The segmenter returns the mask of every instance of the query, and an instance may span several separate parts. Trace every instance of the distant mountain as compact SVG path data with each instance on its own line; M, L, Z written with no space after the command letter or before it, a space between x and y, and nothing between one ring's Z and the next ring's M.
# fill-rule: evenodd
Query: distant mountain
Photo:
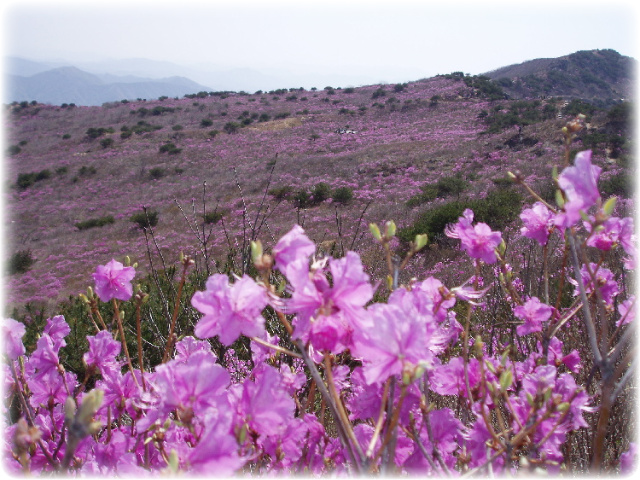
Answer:
M634 72L637 64L633 58L624 56L613 50L602 50L580 51L566 56L555 58L536 59L519 64L505 67L483 74L497 82L511 98L527 98L545 96L559 96L569 98L578 98L591 101L595 103L610 104L632 96L634 85Z
M7 86L4 102L36 100L41 103L48 103L58 105L65 103L73 103L80 105L97 106L107 102L125 99L131 100L139 98L154 99L162 96L181 97L186 94L212 90L211 89L183 77L176 76L162 79L152 79L132 76L120 77L113 75L95 75L71 66L66 66L43 71L29 76L11 74L7 75ZM13 71L38 70L42 66L36 62L19 64L15 61Z
M23 76L30 76L66 65L52 62L42 62L30 60L18 57L12 57L10 56L5 58L3 66L5 74Z

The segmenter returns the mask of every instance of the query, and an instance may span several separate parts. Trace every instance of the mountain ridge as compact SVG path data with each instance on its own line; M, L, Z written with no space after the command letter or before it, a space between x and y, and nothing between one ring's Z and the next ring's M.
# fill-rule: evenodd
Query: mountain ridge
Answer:
M585 50L555 58L541 58L499 68L483 75L497 82L511 98L525 98L545 96L561 96L569 98L581 98L587 100L607 100L628 98L632 93L634 85L633 73L637 67L637 61L631 57L624 56L613 50L605 49L601 50Z

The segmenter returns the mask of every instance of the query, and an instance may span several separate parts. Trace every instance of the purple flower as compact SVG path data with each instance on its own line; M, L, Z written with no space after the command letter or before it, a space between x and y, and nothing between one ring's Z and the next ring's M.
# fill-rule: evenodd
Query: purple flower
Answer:
M198 340L191 336L188 336L176 343L175 348L176 352L174 360L185 363L194 353L202 351L206 352L215 359L218 357L211 351L211 346L206 340Z
M591 164L591 150L587 150L578 153L575 158L574 166L566 167L559 176L558 181L559 186L565 193L567 200L564 206L564 214L560 214L556 217L555 224L562 228L567 228L572 226L581 218L580 211L586 211L597 202L600 197L597 186L597 182L602 169Z
M231 402L236 408L237 415L240 421L246 423L250 429L262 435L276 435L282 431L293 416L295 408L295 403L285 390L285 386L280 374L274 368L266 367L255 375L255 382L248 378L232 392Z
M629 449L620 456L620 471L622 475L632 474L634 472L638 462L637 446L635 442L629 442Z
M331 287L321 267L314 269L310 273L300 270L289 278L293 288L292 298L287 302L288 311L297 313L294 336L311 342L315 349L339 353L350 345L351 334L355 326L359 324L359 320L365 313L364 307L373 295L373 289L369 282L369 276L365 273L359 256L353 252L347 252L346 257L339 259L330 259L330 269L334 283Z
M437 393L441 395L457 395L467 397L467 392L464 375L464 361L462 357L452 357L447 364L435 366L429 377L431 388ZM475 358L470 358L468 366L469 385L472 391L476 387L480 380L479 361Z
M496 263L497 259L495 252L495 248L499 246L502 240L501 232L493 232L487 224L480 222L474 226L470 223L473 221L474 215L470 209L466 209L455 225L446 228L445 234L451 238L456 238L461 240L461 247L470 257L482 260L488 264Z
M103 374L108 371L120 369L121 365L116 359L121 350L121 343L113 339L113 336L107 331L102 331L94 336L86 336L89 343L89 350L83 355L83 359L87 366L96 368L99 372Z
M44 329L44 333L48 334L51 338L55 346L56 350L66 346L64 339L70 332L71 330L65 319L63 315L57 315L52 318L48 319L46 325Z
M221 477L229 477L244 465L245 461L238 453L238 445L231 429L231 425L230 416L222 415L214 419L207 421L207 426L196 447L189 453L188 460L193 472L210 476Z
M268 302L266 290L246 275L239 279L231 286L226 275L216 274L207 279L206 291L197 291L192 298L192 305L205 316L195 325L195 334L200 338L210 338L218 335L221 342L229 347L240 335L253 336L260 336L264 334L264 319L261 314Z
M135 269L132 267L124 267L123 264L113 259L104 266L99 265L93 275L95 283L95 291L101 301L107 302L114 298L125 301L132 297L133 289L131 282L135 275Z
M532 208L524 209L520 215L521 220L523 221L524 225L521 229L521 234L526 237L535 240L541 245L546 245L550 233L553 228L553 214L542 202L536 202Z
M635 319L635 296L631 295L628 299L621 303L617 307L620 318L616 324L616 326L621 326L633 322Z
M594 232L592 232L593 227L591 222L583 222L584 226L591 235L587 239L587 245L605 251L609 251L615 244L619 243L621 231L624 225L622 219L615 217L611 217L602 223L600 227ZM590 220L593 221L593 216Z
M230 383L230 377L227 371L221 366L215 363L215 358L206 352L202 351L192 354L185 363L180 363L174 360L156 367L156 374L154 378L154 382L161 399L162 410L167 413L177 409L180 414L203 416L208 412L218 411L218 405L226 400L225 392Z
M22 342L22 338L26 331L24 324L15 320L8 318L3 321L3 326L2 326L4 341L5 341L4 350L10 360L15 360L19 357L25 354L25 348Z
M294 225L292 229L278 241L272 252L275 260L275 268L282 272L288 278L290 274L289 270L307 266L310 256L315 253L315 245L305 234L303 228L298 225Z
M618 295L620 291L614 275L610 270L594 263L590 263L590 268L591 272L594 272L596 285L600 292L605 303L609 306L613 306L613 298ZM587 269L586 265L583 265L581 272L582 281L585 287L586 292L590 293L594 292L594 285L593 280ZM575 296L579 295L579 290L578 283L576 280L569 278L569 282L575 286L574 294Z
M413 369L432 358L428 348L425 322L420 317L414 309L413 315L407 315L406 311L397 305L389 304L374 304L367 309L372 321L368 328L360 328L354 332L354 354L362 359L365 379L368 384L383 382L392 375L400 375L404 372L412 373Z
M514 308L514 313L516 317L524 321L524 324L518 326L516 330L518 335L525 335L534 332L542 331L542 323L548 321L553 312L553 307L540 302L540 300L536 297L532 297L526 301L524 305L518 306Z
M37 348L29 358L28 361L29 367L38 370L34 375L35 378L39 378L50 372L57 372L59 363L59 359L58 354L59 346L56 345L48 334L44 334L37 342Z

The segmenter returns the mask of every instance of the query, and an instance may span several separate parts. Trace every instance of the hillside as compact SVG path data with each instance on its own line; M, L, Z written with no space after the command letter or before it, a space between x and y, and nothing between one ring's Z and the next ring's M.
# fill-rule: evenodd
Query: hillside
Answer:
M87 289L96 265L128 255L148 272L151 260L156 268L175 265L180 251L196 256L203 269L203 247L211 260L207 266L212 270L241 265L241 254L250 239L260 238L268 248L295 223L301 223L315 242L325 242L326 250L338 255L349 248L359 251L373 278L381 278L385 270L369 237L367 223L392 220L411 235L427 212L453 201L476 201L514 190L505 179L507 170L520 170L530 183L548 193L551 168L561 162L562 138L560 131L569 116L586 112L589 125L574 147L594 149L594 162L603 168L602 182L608 182L610 192L625 198L631 196L626 181L631 163L628 124L630 111L628 102L605 108L581 101L558 98L507 100L497 84L482 78L453 74L402 84L316 90L284 89L252 94L221 92L190 94L186 98L149 101L113 102L100 107L55 106L24 102L5 107L7 150L5 195L9 228L6 256L26 251L35 261L24 271L5 277L8 305L46 305ZM432 233L433 248L418 257L407 274L439 271L455 278L458 249ZM489 221L499 228L508 227L512 211L528 200L525 195L507 193L497 206L500 212ZM144 211L158 214L151 239L130 218ZM619 201L618 209L631 209L631 201ZM212 233L204 247L197 238Z
M519 64L505 67L484 74L498 83L513 98L526 98L546 96L557 96L586 99L602 105L610 105L621 99L630 98L633 92L636 63L634 59L623 56L612 50L594 50L590 51L581 51L562 57L551 59L536 59Z

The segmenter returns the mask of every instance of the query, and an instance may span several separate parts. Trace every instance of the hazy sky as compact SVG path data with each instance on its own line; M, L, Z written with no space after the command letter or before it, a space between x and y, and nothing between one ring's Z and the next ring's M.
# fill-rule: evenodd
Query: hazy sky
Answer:
M166 1L118 0L73 1L5 1L3 9L4 54L39 60L96 60L140 57L183 64L210 63L221 66L286 69L293 71L337 71L351 73L368 67L417 73L424 77L460 70L475 74L535 58L561 56L580 50L612 48L622 54L637 57L638 8L634 6L637 0L620 1L556 0L414 1L402 0L388 1L334 0L262 1L203 1L181 0Z

